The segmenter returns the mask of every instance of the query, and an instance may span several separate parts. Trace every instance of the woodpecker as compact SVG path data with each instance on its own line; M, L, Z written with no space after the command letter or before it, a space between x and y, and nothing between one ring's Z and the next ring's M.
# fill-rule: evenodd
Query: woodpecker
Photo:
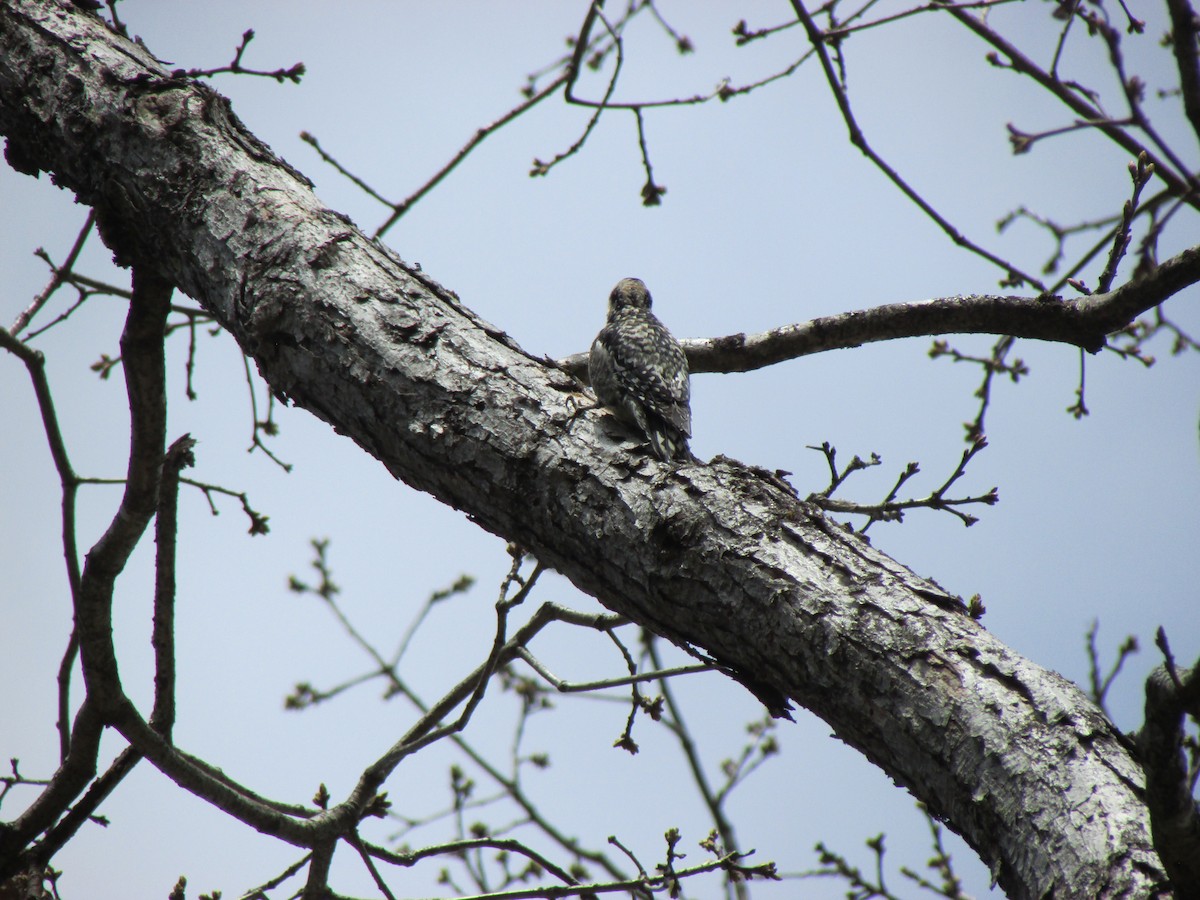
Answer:
M684 457L688 451L688 439L691 434L690 389L688 366L682 347L650 310L652 298L644 283L638 278L625 278L618 282L610 294L606 324L592 344L589 359L589 377L598 400L621 420L637 429L648 441L654 454L663 461Z

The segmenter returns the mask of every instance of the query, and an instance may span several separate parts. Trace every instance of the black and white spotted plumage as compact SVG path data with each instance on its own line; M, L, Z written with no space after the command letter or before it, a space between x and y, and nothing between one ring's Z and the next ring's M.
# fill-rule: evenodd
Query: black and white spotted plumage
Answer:
M655 455L664 462L686 456L691 432L690 387L686 357L679 343L651 312L651 296L643 282L635 278L625 278L618 282L610 295L606 325L594 340L589 357L589 377L597 399L627 424L633 426L648 440Z

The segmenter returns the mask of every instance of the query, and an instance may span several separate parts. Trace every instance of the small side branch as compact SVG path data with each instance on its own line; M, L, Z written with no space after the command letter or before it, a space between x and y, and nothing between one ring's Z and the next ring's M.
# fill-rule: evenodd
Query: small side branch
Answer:
M178 70L174 73L177 77L199 78L203 77L210 78L220 73L240 74L272 78L281 83L286 80L298 85L302 77L306 72L306 66L301 62L295 63L291 67L267 71L251 69L242 65L242 58L250 41L255 37L254 29L249 29L244 32L231 62L222 68Z
M179 482L196 488L202 492L209 505L211 513L215 516L221 514L213 500L213 495L218 494L235 498L241 503L243 510L250 522L248 532L251 536L269 534L269 516L260 513L250 505L247 493L185 477L180 477Z
M558 153L548 162L535 158L530 173L531 177L545 176L557 165L578 152L585 144L611 100L624 61L622 40L600 11L598 2L592 2L576 45L576 53L569 68L565 88L565 96L568 103L595 107L595 111L578 139L567 149ZM573 89L578 77L583 51L589 44L590 31L596 18L601 20L612 39L616 52L616 63L603 98L598 104L584 101L574 96Z
M72 466L59 423L52 394L45 370L45 356L16 337L19 319L12 332L0 329L0 346L23 361L30 377L54 465L60 481L61 499L61 537L66 570L73 607L80 601L81 572L77 546L75 512L80 479ZM58 691L58 706L57 727L59 734L60 763L65 763L71 751L71 715L70 692L73 670L79 647L77 631L73 629L60 662L57 679Z
M869 461L865 461L857 455L840 471L836 463L836 449L827 441L818 447L809 445L807 449L818 450L824 454L830 470L831 480L829 485L819 496L830 497L849 476L855 472L881 464L882 460L876 453L871 453Z
M1154 173L1154 164L1147 161L1147 155L1143 152L1136 161L1129 164L1129 172L1133 185L1131 197L1123 206L1120 224L1114 239L1108 260L1098 282L1098 292L1105 293L1109 291L1116 276L1118 266L1132 239L1132 223L1138 209L1138 204L1141 192Z
M680 675L694 674L713 670L713 666L706 664L697 664L667 668L607 679L584 682L572 682L558 678L525 647L517 648L515 655L526 663L560 693L578 693L589 692L659 680Z
M57 267L51 263L52 279L26 309L21 312L8 331L13 337L17 337L52 296L68 279L95 222L95 210L89 210L89 214L63 264ZM39 254L49 263L49 257L39 250Z
M373 237L379 239L412 207L442 181L473 151L487 138L556 92L568 81L569 73L564 72L521 103L491 123L477 130L470 140L440 169L415 191L402 201L393 205L392 214L374 232ZM369 190L369 194L383 200L377 194ZM315 138L309 142L316 146Z
M1099 619L1093 621L1086 635L1086 646L1089 663L1089 696L1103 712L1111 718L1106 702L1107 693L1121 670L1126 659L1139 651L1139 647L1136 637L1129 635L1117 649L1117 656L1107 673L1101 675L1099 655L1096 642L1099 626Z
M1106 120L1103 110L1093 102L1085 99L1076 83L1060 80L1056 73L1046 72L1016 46L990 27L984 19L966 10L949 8L947 13L995 49L987 58L993 66L1010 69L1016 73L1030 78L1084 120L1099 122L1098 129L1135 158L1145 149L1123 128ZM1177 195L1186 194L1189 189L1186 181L1167 168L1159 165L1159 175Z
M1005 335L993 345L990 356L983 357L963 353L950 346L946 341L936 339L929 352L930 359L935 359L945 356L956 362L965 362L980 366L983 371L982 380L974 395L980 402L979 409L974 420L964 423L967 442L974 443L986 435L985 421L991 398L996 375L1007 374L1014 385L1031 370L1020 357L1010 363L1006 360L1016 340Z
M839 479L834 458L837 451L827 443L816 449L824 452L834 474L834 481L826 491L810 495L808 500L831 512L866 516L867 520L858 532L864 534L875 521L902 521L906 509L926 508L948 512L957 517L968 527L976 523L978 518L964 512L957 507L973 504L993 505L999 501L998 489L994 487L984 495L954 499L946 497L949 488L964 475L969 461L987 446L986 440L981 438L964 451L956 468L943 484L923 499L896 500L900 488L921 470L916 462L908 463L885 498L880 503L868 504L832 498L829 494L845 480L846 475L866 467L864 463L856 466L852 463Z
M175 718L175 573L179 483L181 470L195 464L193 449L196 442L190 435L184 435L171 445L164 460L155 525L156 551L154 613L151 638L155 654L154 702L149 725L170 742Z
M286 473L291 473L292 464L283 462L267 447L260 434L272 437L278 434L278 428L273 418L274 402L274 395L268 392L267 405L267 416L260 420L253 372L250 366L250 357L243 357L243 363L252 416L252 441L247 453L259 448L266 456Z

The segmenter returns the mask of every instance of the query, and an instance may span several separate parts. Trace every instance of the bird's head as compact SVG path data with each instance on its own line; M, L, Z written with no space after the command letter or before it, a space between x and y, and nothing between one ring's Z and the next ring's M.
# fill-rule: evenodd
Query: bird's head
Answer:
M616 284L610 295L608 312L611 317L624 309L634 309L649 310L652 302L651 295L643 282L637 278L624 278Z

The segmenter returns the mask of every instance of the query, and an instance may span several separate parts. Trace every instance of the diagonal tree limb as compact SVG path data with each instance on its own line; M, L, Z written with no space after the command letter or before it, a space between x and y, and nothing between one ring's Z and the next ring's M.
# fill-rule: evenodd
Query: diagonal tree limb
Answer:
M275 391L334 425L409 484L467 512L483 527L524 546L611 609L688 648L701 648L781 713L787 700L807 707L967 839L1012 897L1147 895L1165 876L1152 846L1140 772L1113 727L1073 684L1019 656L970 619L960 601L824 518L774 477L726 458L666 466L613 445L602 429L603 412L579 409L579 382L534 356L318 202L307 183L243 128L224 99L205 87L168 76L144 49L114 34L95 16L43 0L9 0L0 12L0 132L8 136L8 159L23 171L47 170L97 211L102 234L121 260L154 259L160 273L202 304L233 334ZM195 766L120 703L104 696L104 711L153 765L212 802L233 802L209 781L189 780ZM116 671L94 639L83 640L90 693ZM263 817L254 826L290 840L314 833Z

